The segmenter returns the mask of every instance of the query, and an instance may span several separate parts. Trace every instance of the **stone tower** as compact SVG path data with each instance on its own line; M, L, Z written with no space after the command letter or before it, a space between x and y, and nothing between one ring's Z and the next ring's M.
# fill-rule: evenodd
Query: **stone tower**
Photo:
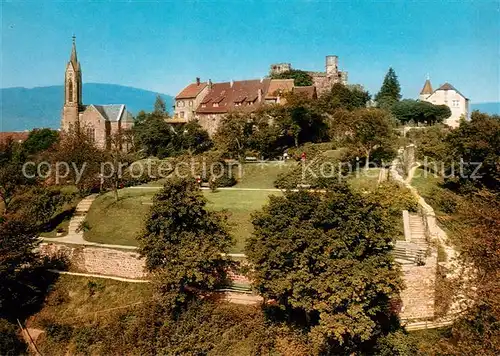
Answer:
M330 55L326 56L326 76L329 77L337 77L338 75L338 56L334 55Z
M72 47L70 59L66 67L64 89L64 103L62 117L61 127L63 130L67 130L78 123L79 113L82 108L82 78L80 64L77 58L77 53L76 49L75 36L73 36Z

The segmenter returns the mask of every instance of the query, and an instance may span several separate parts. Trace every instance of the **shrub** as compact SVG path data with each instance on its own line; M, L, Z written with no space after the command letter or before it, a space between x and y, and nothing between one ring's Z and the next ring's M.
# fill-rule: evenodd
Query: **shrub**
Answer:
M0 319L0 354L3 355L10 356L19 355L24 353L26 349L26 345L19 339L18 334L18 327L4 319Z
M53 341L58 342L64 342L70 340L72 336L73 330L71 326L63 324L53 323L46 326L45 329L46 332L48 337L50 337Z
M451 214L455 213L458 209L461 203L461 199L458 195L447 189L439 188L434 187L431 191L428 198L427 198L429 202L433 207L437 207L440 211L447 214Z

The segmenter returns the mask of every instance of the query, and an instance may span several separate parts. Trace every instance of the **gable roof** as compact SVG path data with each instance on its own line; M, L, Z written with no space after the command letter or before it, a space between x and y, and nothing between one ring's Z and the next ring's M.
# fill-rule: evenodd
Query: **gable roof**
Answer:
M456 92L467 100L469 99L465 96L459 91L449 83L447 82L446 82L433 92L433 93L440 90L446 91L451 90L457 91Z
M447 83L446 83L442 85L436 90L454 90L458 92L451 84Z
M427 79L420 93L421 95L426 94L432 94L433 92L432 86L430 81L431 80Z
M226 113L231 110L236 108L246 111L252 111L259 107L262 102L258 102L259 90L263 99L268 90L271 79L258 79L254 80L248 80L218 83L213 83L208 93L196 110L197 113Z
M298 87L294 87L293 90L294 93L300 94L304 95L310 99L313 99L317 97L316 87L314 86L300 86Z
M267 92L265 96L266 99L271 99L276 98L278 94L289 92L293 90L294 86L294 79L271 79L271 81Z
M122 118L124 110L126 112L125 119L128 120L128 115L132 116L126 109L124 104L120 104L100 105L92 104L88 106L93 106L101 115L106 121L114 122L118 122Z
M17 132L0 132L0 143L5 143L10 139L15 142L21 142L25 141L28 137L30 132L26 131L19 131Z
M176 99L183 99L196 98L201 91L207 86L207 82L200 83L196 83L196 82L190 84L183 89L175 98Z

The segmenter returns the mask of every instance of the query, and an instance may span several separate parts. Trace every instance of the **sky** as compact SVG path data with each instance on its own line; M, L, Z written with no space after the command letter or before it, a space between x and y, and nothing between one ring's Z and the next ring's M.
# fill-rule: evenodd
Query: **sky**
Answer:
M268 74L270 63L287 62L297 69L324 71L325 55L339 55L339 68L349 72L349 82L362 84L372 95L378 91L388 68L392 65L399 78L404 98L417 98L428 74L435 88L448 81L475 103L500 101L500 1L355 1L349 2L327 1L140 1L31 1L25 2L1 0L1 70L0 87L32 87L62 84L71 48L71 36L75 34L79 59L81 63L84 82L120 84L174 95L197 77L213 82L260 78Z

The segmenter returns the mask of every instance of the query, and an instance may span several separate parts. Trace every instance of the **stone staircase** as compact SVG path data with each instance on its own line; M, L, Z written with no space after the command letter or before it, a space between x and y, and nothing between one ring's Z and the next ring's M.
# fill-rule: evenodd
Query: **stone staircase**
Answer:
M398 240L394 248L393 252L396 262L402 265L408 265L415 264L420 265L425 262L426 255L428 247L428 243L426 239L424 222L419 214L408 214L408 224L405 225L405 229L410 231L405 231L406 240L402 241Z
M425 250L428 248L428 245L425 234L425 227L421 216L417 214L409 214L410 236L410 242L416 245Z
M81 200L77 206L73 215L69 223L68 231L68 235L76 235L83 234L83 231L79 231L80 226L85 219L87 213L90 207L97 196L97 194L92 194Z

